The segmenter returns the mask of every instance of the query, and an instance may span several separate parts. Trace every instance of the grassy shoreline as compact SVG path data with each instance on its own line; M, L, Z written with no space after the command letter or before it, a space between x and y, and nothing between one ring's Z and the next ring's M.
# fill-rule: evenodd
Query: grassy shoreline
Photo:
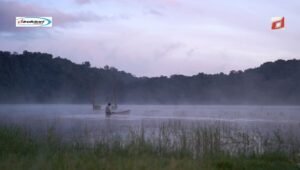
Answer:
M76 141L72 143L64 143L50 131L46 138L37 139L32 137L29 133L16 127L0 127L0 170L37 169L49 170L52 169L58 170L63 169L90 169L139 170L168 169L172 170L183 169L225 170L257 170L261 169L266 170L283 170L296 170L300 168L297 165L297 155L285 152L275 150L262 153L258 153L244 154L246 153L230 154L221 150L215 146L222 145L215 140L218 139L219 132L214 129L196 129L194 133L199 133L200 138L209 138L201 141L202 145L208 145L204 154L197 155L187 148L192 144L186 140L196 139L185 135L189 132L180 130L176 131L179 141L174 147L165 134L168 128L175 128L167 126L162 128L159 135L165 135L154 139L157 143L151 142L145 138L143 129L136 133L132 132L130 136L130 140L125 144L118 137L102 140L92 147L86 145L80 142Z

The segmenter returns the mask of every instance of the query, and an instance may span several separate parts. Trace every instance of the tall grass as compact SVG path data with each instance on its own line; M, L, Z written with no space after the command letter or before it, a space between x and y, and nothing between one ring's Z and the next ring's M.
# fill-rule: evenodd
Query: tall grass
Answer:
M16 127L0 127L0 169L112 169L209 169L300 169L297 165L299 161L300 145L299 139L294 136L288 137L279 131L275 131L269 135L263 135L258 132L249 132L220 124L208 125L187 125L183 124L179 121L163 123L159 125L158 129L148 130L143 126L136 128L130 128L124 133L115 133L107 129L99 129L97 136L87 129L85 131L85 135L71 139L67 141L63 140L63 136L58 135L55 127L49 128L46 135L39 137L29 132Z

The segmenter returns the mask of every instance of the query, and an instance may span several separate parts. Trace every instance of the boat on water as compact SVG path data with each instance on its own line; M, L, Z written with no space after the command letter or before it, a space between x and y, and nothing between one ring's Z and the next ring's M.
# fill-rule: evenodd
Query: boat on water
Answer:
M129 109L123 110L125 109L121 110L122 109L118 110L114 110L111 108L112 106L113 105L109 102L106 107L105 110L105 112L106 116L117 115L126 115L130 113L130 110Z
M126 115L130 114L130 110L122 110L118 111L114 111L110 112L111 113L106 112L106 116L119 115Z

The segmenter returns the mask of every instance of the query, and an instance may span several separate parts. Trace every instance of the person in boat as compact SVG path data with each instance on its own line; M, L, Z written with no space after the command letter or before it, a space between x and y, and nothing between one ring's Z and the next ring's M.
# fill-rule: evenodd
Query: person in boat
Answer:
M109 102L106 107L105 111L106 115L111 115L112 114L111 107L111 103Z

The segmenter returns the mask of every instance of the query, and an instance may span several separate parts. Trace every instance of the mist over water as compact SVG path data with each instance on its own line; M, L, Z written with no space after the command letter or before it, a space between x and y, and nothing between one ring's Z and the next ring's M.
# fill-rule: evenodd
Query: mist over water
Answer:
M297 130L300 126L300 106L235 106L213 105L120 105L118 109L121 110L129 109L132 111L127 115L114 115L110 117L106 117L104 111L104 106L98 111L93 111L91 105L0 105L0 118L1 124L12 124L37 130L46 129L54 126L62 133L71 133L68 131L75 131L75 133L81 133L81 131L87 129L96 131L109 128L119 132L132 127L138 127L143 126L147 129L155 129L163 123L172 121L176 121L186 125L193 124L199 125L212 124L221 124L233 126L241 129L248 130L258 129L262 131L287 130L298 135Z

